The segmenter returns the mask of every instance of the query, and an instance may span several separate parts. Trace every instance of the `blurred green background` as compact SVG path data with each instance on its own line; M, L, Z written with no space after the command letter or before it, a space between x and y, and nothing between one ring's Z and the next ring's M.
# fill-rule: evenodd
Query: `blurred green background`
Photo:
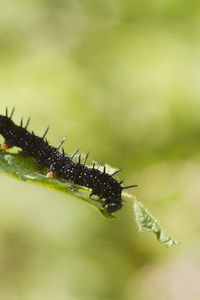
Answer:
M90 158L117 167L123 167L123 172L118 176L128 184L138 184L139 188L130 191L149 208L152 213L169 232L182 242L168 250L162 247L152 234L138 234L130 202L125 204L116 221L103 219L100 213L82 201L39 186L22 183L1 173L0 222L0 300L55 300L115 300L148 299L171 300L200 299L199 281L200 277L200 124L200 2L196 0L133 1L111 0L94 1L90 0L22 0L10 1L0 0L0 92L1 114L4 114L6 105L10 109L16 105L14 120L18 123L22 115L26 119L31 115L30 127L40 136L50 124L49 141L56 146L64 135L68 138L64 148L69 154L79 145L83 153L90 151Z

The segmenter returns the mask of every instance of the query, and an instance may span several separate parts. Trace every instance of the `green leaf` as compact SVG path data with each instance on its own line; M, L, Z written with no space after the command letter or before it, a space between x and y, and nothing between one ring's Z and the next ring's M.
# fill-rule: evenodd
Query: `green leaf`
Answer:
M133 202L135 215L137 224L139 229L139 231L144 232L150 231L154 233L156 236L158 241L164 245L164 246L169 247L178 243L178 241L174 239L165 231L162 228L158 222L149 212L140 201L139 201L135 198Z
M107 212L106 208L103 207L103 201L99 201L97 197L90 198L89 195L91 191L90 189L77 185L74 185L69 183L63 179L53 179L46 177L47 169L40 172L37 170L34 158L27 157L23 157L19 154L11 153L0 151L0 169L8 174L17 178L24 181L37 183L62 192L72 195L89 203L95 207L101 212L104 217L112 219L116 217L111 214ZM153 231L156 235L158 240L164 245L169 246L176 244L176 241L169 237L168 234L163 231L156 220L152 217L142 203L135 199L136 198L125 192L123 192L123 198L129 199L133 201L135 214L137 223L140 231ZM108 166L107 167L107 172L110 173L116 170Z
M8 174L17 178L24 181L31 182L45 186L74 196L87 202L96 207L102 214L104 216L108 218L117 218L111 214L107 212L106 208L103 207L103 201L99 201L97 197L88 198L91 191L87 188L78 185L74 185L69 183L63 179L57 179L53 178L53 179L46 177L47 169L45 169L41 172L38 172L34 158L28 157L23 157L19 154L11 153L0 151L0 169Z

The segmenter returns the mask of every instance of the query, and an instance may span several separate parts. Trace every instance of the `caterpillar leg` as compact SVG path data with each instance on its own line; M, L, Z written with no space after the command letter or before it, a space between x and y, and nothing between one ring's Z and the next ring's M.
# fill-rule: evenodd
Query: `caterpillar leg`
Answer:
M39 172L43 170L42 169L46 166L45 165L37 161L33 162L34 167L36 164L37 169ZM26 155L25 153L25 156L29 156L31 155Z
M92 190L89 196L90 199L92 196L93 194L94 196L94 192Z
M50 178L57 178L57 176L55 172L51 171L49 172L48 172L46 176Z
M5 141L1 146L1 150L3 150L4 151L9 149L13 147L9 142Z
M42 170L45 166L42 164L36 162L37 167L38 171L42 171Z
M29 153L23 150L22 150L18 152L22 157L26 157L30 156Z

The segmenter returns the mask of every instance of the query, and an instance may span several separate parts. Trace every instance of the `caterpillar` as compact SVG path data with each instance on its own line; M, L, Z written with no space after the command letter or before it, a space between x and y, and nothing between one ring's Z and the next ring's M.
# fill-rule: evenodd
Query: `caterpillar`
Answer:
M105 207L109 213L117 212L122 206L122 190L134 187L138 185L122 186L122 181L118 182L113 176L122 170L119 169L110 174L106 173L106 164L103 168L103 171L99 170L101 163L101 161L96 168L96 165L93 161L93 166L90 168L85 165L89 153L86 154L83 162L81 162L81 154L79 154L77 163L72 160L79 150L79 148L76 149L74 153L69 156L65 154L64 149L60 153L60 149L65 139L65 137L57 147L50 146L46 138L45 138L49 129L48 126L42 137L35 135L33 131L29 132L27 129L30 121L30 117L27 121L25 126L23 126L23 118L19 126L12 121L12 117L14 112L14 108L9 116L7 107L5 115L0 115L0 134L4 137L5 141L1 145L0 149L4 151L12 147L16 146L21 149L19 153L24 156L30 156L35 158L39 170L45 167L49 168L47 176L51 178L63 178L71 183L80 185L91 189L90 197L94 195L98 196L103 202L103 207Z

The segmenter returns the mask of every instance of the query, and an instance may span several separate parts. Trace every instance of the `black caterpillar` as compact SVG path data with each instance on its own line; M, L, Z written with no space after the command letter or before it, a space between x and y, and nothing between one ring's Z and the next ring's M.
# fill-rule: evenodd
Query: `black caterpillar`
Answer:
M74 184L77 184L92 189L90 196L95 195L99 196L99 199L105 199L102 207L106 207L108 212L111 213L119 210L122 206L122 200L121 196L122 190L128 188L135 187L138 185L122 186L122 180L120 183L112 177L122 169L120 169L111 174L106 173L106 165L104 165L103 172L99 171L100 163L96 169L94 161L92 169L86 166L85 165L89 152L85 157L83 163L81 163L81 155L79 155L78 163L75 163L72 159L79 150L79 148L70 156L65 155L63 150L61 154L59 150L65 139L63 139L57 148L50 146L45 138L49 128L48 127L43 136L39 137L34 134L27 131L27 128L31 118L29 118L24 128L22 118L20 126L15 125L13 121L11 120L15 109L13 109L10 116L8 116L8 111L6 107L6 116L0 115L0 134L4 137L5 141L1 146L1 150L6 150L14 146L21 148L20 154L24 156L31 156L35 158L39 169L47 166L50 170L47 175L49 177L60 177Z

